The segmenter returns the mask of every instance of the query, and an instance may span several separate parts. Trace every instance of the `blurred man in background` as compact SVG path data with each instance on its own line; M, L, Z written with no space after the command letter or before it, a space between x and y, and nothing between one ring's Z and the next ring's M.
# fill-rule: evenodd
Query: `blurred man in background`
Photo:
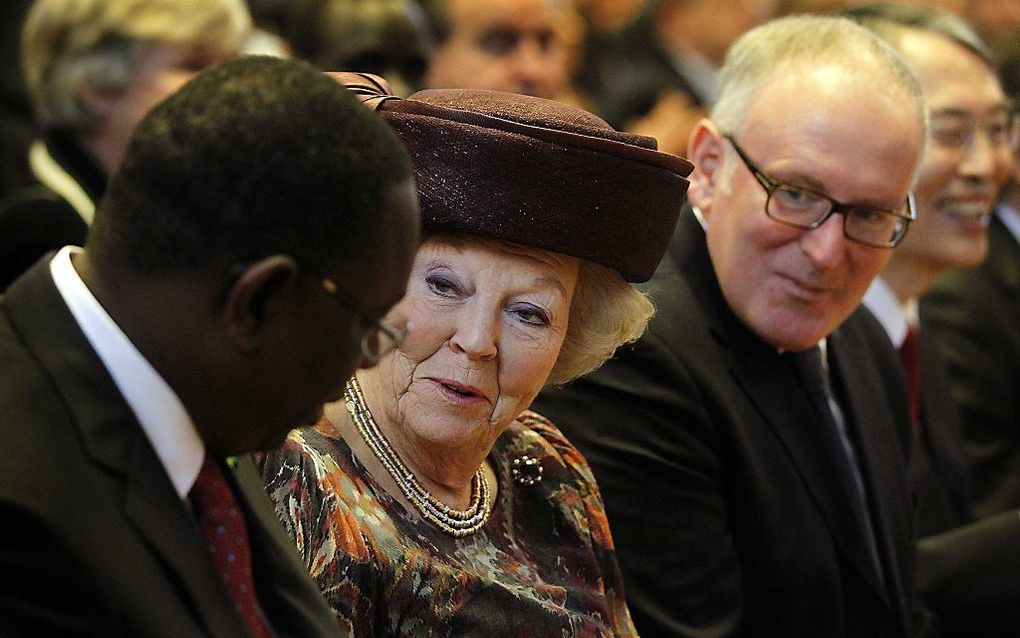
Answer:
M203 69L237 54L248 34L251 20L242 0L37 0L30 10L23 32L22 57L26 87L43 136L29 150L29 165L39 184L13 192L0 205L0 291L44 253L67 244L81 245L108 180L123 155L133 129L149 109Z

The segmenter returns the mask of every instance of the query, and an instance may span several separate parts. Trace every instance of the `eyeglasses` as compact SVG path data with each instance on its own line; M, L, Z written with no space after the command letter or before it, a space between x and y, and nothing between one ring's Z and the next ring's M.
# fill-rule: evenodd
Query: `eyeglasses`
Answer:
M332 278L325 277L321 279L320 284L323 290L334 299L345 309L356 316L368 326L361 339L361 348L364 364L369 366L377 364L381 359L401 345L407 336L407 324L399 327L385 323L362 310L361 305L357 298L341 289Z
M902 210L891 210L858 204L844 204L816 191L779 182L768 177L747 155L731 135L723 135L734 148L741 160L767 193L765 212L770 219L791 226L808 230L818 228L832 215L838 213L843 216L843 234L849 239L868 246L883 248L893 248L903 239L911 222L917 219L913 195L909 193Z
M1010 149L1016 148L1020 139L1020 125L1015 111L1011 107L1003 106L979 118L962 111L941 111L932 113L930 124L930 138L936 144L947 149L960 150L971 145L978 131L982 132L989 143L993 148Z

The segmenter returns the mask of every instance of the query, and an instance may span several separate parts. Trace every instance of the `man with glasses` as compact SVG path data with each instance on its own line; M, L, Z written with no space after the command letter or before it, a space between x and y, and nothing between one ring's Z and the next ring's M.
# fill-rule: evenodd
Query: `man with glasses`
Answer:
M949 369L953 397L960 407L976 515L986 516L1020 508L1020 401L1020 299L1020 151L1015 150L1014 165L988 228L988 255L977 268L954 268L936 279L929 293L922 297L920 305L922 326L934 337ZM1020 37L1000 52L1000 78L1007 93L1016 101L1020 96Z
M337 400L354 368L371 364L400 339L403 332L378 321L402 297L418 241L418 210L409 157L392 130L340 85L305 62L249 56L199 74L149 113L138 126L92 225L85 248L66 247L19 277L0 300L0 513L5 530L0 557L0 636L336 636L339 628L272 510L249 452L279 445L291 429L318 421L324 403Z
M848 9L845 14L878 34L898 50L919 80L930 111L930 135L914 190L919 207L917 221L865 295L864 302L882 324L902 358L914 434L909 476L915 496L919 549L918 568L920 592L930 608L941 613L945 635L1016 636L1020 631L1020 574L1020 519L1015 508L975 523L959 412L951 394L950 376L937 350L936 332L919 329L918 298L927 292L936 276L953 267L972 268L984 261L988 248L988 228L998 195L1010 173L1018 132L1016 115L997 78L991 53L971 27L955 16L923 5L881 3Z
M858 306L867 287L904 236L915 215L910 189L925 140L924 103L916 82L894 51L867 31L845 19L801 16L773 21L751 31L735 43L722 70L720 99L691 135L688 155L695 165L688 197L694 208L682 216L670 249L648 288L659 310L642 340L588 377L539 399L536 410L554 420L588 457L603 491L635 625L644 636L917 636L926 626L913 617L911 506L906 484L907 408L895 355L878 323Z

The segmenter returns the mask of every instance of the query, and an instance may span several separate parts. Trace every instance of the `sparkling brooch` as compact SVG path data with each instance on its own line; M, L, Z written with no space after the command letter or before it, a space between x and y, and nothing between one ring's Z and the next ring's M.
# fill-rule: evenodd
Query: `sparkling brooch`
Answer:
M544 469L538 459L525 454L512 460L511 470L512 478L516 483L527 486L531 486L542 481L542 477Z

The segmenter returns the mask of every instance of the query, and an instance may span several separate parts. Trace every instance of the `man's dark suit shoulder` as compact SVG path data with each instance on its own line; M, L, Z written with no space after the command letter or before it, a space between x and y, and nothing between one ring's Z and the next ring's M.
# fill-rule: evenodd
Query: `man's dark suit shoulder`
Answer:
M84 245L88 228L85 222L69 203L44 185L38 184L22 188L0 201L0 293L42 256L65 245Z
M126 402L56 291L47 263L38 263L0 298L0 477L0 516L9 532L0 551L0 636L145 636L149 638L240 635L244 626L208 556L208 549L193 518ZM333 636L338 628L274 515L251 460L242 457L235 472L226 472L248 521L256 583L264 610L282 635Z
M979 518L1020 506L1020 484L1014 479L1020 468L1020 446L1016 442L1016 432L1020 424L1020 397L1016 390L1020 382L1020 244L997 217L989 228L989 256L977 269L950 271L936 280L930 292L921 299L921 320L924 331L932 336L948 369L953 399L959 407L963 428L964 447L974 500L974 512Z

